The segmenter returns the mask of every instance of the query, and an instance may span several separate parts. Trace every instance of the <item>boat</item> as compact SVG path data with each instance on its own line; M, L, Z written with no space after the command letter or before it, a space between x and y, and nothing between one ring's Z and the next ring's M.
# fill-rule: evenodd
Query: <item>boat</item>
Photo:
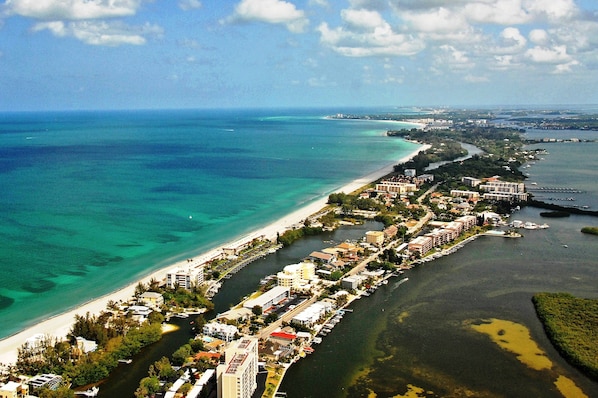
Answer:
M78 396L91 397L96 397L99 392L99 387L95 386L85 391L78 391L74 393L74 394Z
M121 363L126 364L130 364L132 363L132 359L119 359L118 362Z

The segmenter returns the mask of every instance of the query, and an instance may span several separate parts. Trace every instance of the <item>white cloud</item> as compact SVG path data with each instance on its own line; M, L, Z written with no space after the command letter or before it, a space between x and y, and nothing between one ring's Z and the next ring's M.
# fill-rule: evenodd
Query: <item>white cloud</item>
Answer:
M490 2L471 2L463 7L463 11L469 20L478 23L487 23L504 25L521 24L532 21L532 17L527 10L523 8L521 0L498 0Z
M548 21L560 23L574 18L579 15L579 10L574 1L572 0L552 0L548 1L544 0L527 0L526 2L528 10L536 16L546 18Z
M396 33L388 26L379 27L371 31L363 33L355 32L341 28L330 29L326 23L322 23L317 29L320 34L320 39L321 43L333 49L334 51L346 56L356 57L375 56L391 56L412 55L424 50L424 43L416 37Z
M439 47L440 52L435 55L435 64L438 66L451 69L452 70L460 70L472 68L474 65L470 59L466 52L458 49L451 45L443 45Z
M525 54L531 61L538 63L556 64L567 63L571 61L571 57L567 53L566 45L559 45L552 48L538 46L528 49Z
M469 74L464 77L465 82L466 81L472 83L484 83L489 81L489 78L486 76L482 76Z
M32 29L35 32L47 30L58 37L72 37L87 44L103 46L116 46L125 44L132 45L141 45L146 43L146 36L151 35L162 35L163 29L155 25L146 24L142 26L132 27L119 22L93 21L74 21L70 22L54 21L37 23Z
M309 5L314 6L327 7L325 8L329 7L329 4L327 0L309 0Z
M191 10L194 9L198 9L202 7L202 5L201 1L197 0L179 0L178 4L181 9L185 11Z
M309 22L304 11L297 9L294 4L283 0L242 0L235 8L234 14L223 22L254 21L276 24L282 24L286 26L288 30L294 33L300 33L304 31Z
M519 29L512 27L508 27L501 31L498 38L498 43L496 46L489 49L493 54L515 54L520 53L525 50L527 43L527 39L520 33Z
M44 20L84 20L122 17L134 15L137 11L141 4L142 0L96 0L92 1L88 0L7 0L4 7L8 15L18 15L26 17Z
M549 42L548 33L543 29L534 29L529 32L528 36L530 41L534 44L539 45L545 45Z
M392 28L377 11L345 9L340 13L345 25L341 27L331 29L325 21L316 29L320 34L320 42L342 55L355 57L374 56L389 56L412 55L424 49L424 43L415 36L394 32Z
M448 9L440 6L439 8L422 12L407 12L401 15L410 25L414 29L421 32L426 32L439 33L460 31L468 29L468 24L463 14L453 12Z
M387 24L379 13L375 11L371 11L363 9L356 10L352 9L345 9L341 11L341 16L350 29L363 30L372 30L380 27L386 30Z

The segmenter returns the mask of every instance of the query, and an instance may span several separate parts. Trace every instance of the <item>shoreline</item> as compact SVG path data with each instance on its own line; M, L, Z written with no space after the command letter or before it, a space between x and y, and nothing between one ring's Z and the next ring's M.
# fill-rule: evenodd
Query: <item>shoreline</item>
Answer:
M14 364L17 359L18 348L24 344L28 338L38 334L46 335L61 339L65 338L74 322L75 315L97 314L105 310L109 301L126 301L133 297L135 288L139 282L146 284L152 279L161 280L165 278L168 271L181 265L188 265L188 260L182 260L164 267L134 282L107 294L77 306L72 309L49 318L39 323L0 340L0 364ZM275 239L278 233L282 233L301 221L323 209L327 205L328 195L309 203L273 222L248 234L237 237L197 256L193 261L201 264L204 259L212 258L224 248L228 247L232 244L253 236L263 236L268 239ZM338 192L351 193L393 172L394 166L408 161L420 152L428 149L429 145L420 144L418 148L404 157L366 175L358 178L330 192Z

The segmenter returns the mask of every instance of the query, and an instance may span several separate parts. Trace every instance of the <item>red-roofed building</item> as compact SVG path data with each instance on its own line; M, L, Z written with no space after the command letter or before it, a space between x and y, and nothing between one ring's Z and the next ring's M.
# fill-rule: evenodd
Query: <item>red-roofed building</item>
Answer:
M270 334L270 338L269 338L272 342L277 343L283 346L285 346L293 343L297 337L297 335L295 334L281 331L277 331Z

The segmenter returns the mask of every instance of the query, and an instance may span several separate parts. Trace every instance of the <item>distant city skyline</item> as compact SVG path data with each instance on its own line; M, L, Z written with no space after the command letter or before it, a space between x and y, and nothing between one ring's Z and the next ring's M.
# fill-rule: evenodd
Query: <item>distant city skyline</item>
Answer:
M106 109L396 106L453 106L598 104L598 3L594 0L243 0L228 1L200 0L3 0L0 11L0 111Z

